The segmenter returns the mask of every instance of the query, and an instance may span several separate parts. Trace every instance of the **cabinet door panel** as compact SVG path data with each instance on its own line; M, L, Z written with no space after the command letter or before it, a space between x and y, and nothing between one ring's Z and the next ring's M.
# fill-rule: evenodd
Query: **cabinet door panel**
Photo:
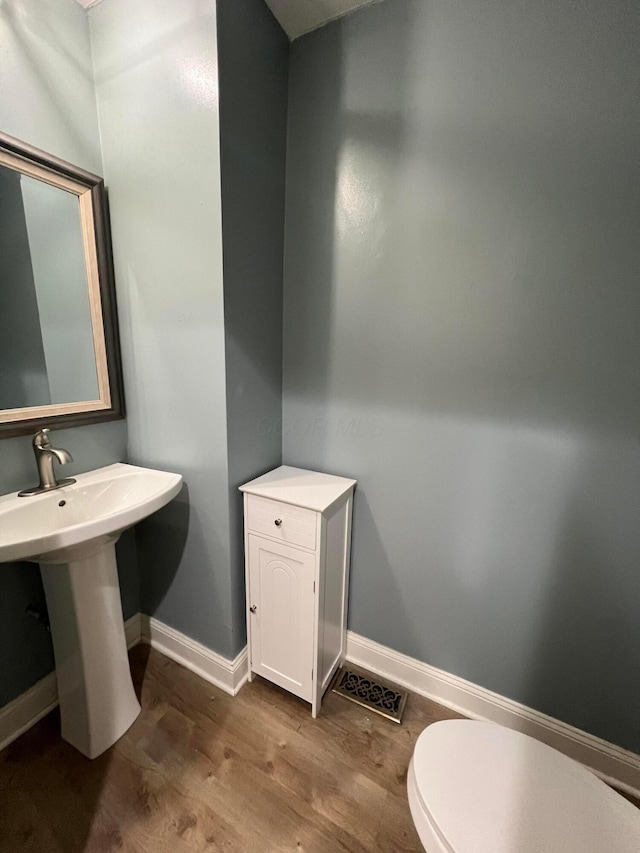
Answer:
M306 700L311 702L315 605L314 585L315 575L315 555L249 535L249 605L256 609L248 614L251 624L251 646L250 653L252 670Z

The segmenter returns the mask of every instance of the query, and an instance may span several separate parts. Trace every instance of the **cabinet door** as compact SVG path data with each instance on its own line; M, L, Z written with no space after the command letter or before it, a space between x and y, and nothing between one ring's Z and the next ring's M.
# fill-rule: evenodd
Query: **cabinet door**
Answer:
M249 534L249 585L248 596L250 627L250 658L252 670L307 701L312 699L313 644L315 613L315 555Z

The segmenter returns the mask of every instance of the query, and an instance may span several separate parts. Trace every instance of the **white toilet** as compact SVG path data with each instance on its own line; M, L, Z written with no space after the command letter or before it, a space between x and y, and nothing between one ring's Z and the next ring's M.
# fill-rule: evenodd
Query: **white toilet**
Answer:
M418 737L408 775L408 795L411 812L418 834L427 853L640 853L640 811L575 761L530 737L495 724L468 720L450 720L433 723Z

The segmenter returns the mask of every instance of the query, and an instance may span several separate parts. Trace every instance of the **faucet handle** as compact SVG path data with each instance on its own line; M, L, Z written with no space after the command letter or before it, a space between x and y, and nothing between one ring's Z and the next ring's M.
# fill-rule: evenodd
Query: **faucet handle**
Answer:
M44 428L35 434L32 442L34 449L37 448L41 449L46 448L51 446L51 441L49 437L50 428Z

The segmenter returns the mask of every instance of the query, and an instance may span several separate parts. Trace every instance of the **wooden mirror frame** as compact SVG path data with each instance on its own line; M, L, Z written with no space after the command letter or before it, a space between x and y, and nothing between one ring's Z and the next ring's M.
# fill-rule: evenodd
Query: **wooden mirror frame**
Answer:
M0 409L0 438L33 433L44 427L57 428L78 426L124 418L124 397L107 198L102 178L5 134L0 133L0 165L4 166L68 192L75 194L78 198L87 279L98 387L98 398L94 400L10 409Z

